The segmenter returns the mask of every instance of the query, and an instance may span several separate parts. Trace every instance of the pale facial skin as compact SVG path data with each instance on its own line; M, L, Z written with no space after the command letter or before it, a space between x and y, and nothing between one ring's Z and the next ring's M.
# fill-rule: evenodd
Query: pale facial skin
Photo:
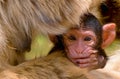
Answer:
M66 49L67 55L72 62L76 64L80 67L88 67L93 66L97 64L98 64L97 57L97 50L94 49L95 44L96 46L97 39L95 33L92 32L94 31L83 29L71 29L71 30L67 32L64 36L64 41Z

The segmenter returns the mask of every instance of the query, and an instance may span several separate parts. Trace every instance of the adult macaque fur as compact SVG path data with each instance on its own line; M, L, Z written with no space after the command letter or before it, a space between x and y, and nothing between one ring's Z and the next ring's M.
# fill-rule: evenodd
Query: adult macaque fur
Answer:
M33 63L29 63L28 65L28 62L20 65L13 69L7 70L3 72L0 73L0 79L54 79L52 78L57 79L120 79L120 70L119 66L120 62L120 56L119 58L120 54L119 53L113 56L109 57L109 59L106 65L103 69L99 69L93 70L89 72L86 73L87 70L85 69L81 69L69 61L66 57L67 56L64 56L63 52L60 51L52 53L52 55L46 57L51 59L48 60L47 62L46 58L44 59L45 58L36 61L36 59L33 65ZM46 66L49 60L52 62L49 62L49 66ZM116 51L119 52L120 52L120 51ZM33 66L35 67L30 67ZM36 73L37 72L39 73Z
M67 58L64 52L62 51L56 51L51 54L45 57L39 59L31 60L28 62L24 62L24 63L14 67L13 69L6 70L0 73L0 79L79 79L80 77L84 77L83 74L84 71L85 73L85 69L81 69L75 65L70 61Z
M94 70L90 72L89 73L89 68L82 69L78 67L70 61L69 60L66 56L66 54L64 50L55 50L57 51L53 51L52 53L45 57L31 60L29 62L25 62L14 67L10 69L7 69L0 73L0 79L100 79L101 75L99 77L99 72L100 74L102 69L100 70ZM110 44L113 41L108 40L110 35L110 37L111 37L111 35L115 36L115 24L113 23L109 23L111 24L107 24L103 26L104 30L103 32L103 37L104 41L102 45L103 47L104 48ZM93 74L97 72L98 73L98 77L95 77L97 76ZM109 32L109 36L108 33L107 34L108 35L104 35L104 32L105 34L107 33L105 32ZM110 38L112 40L115 38L111 38ZM105 69L107 69L106 66ZM108 63L109 65L109 62Z
M0 0L0 61L0 70L4 68L10 67L10 65L14 65L14 66L20 63L25 61L24 58L24 52L26 51L30 51L31 45L32 42L37 35L41 34L41 33L46 35L47 37L47 34L59 34L65 32L66 30L74 25L78 24L80 20L80 16L81 16L89 11L87 10L89 9L92 2L92 0L24 0L26 1L20 0ZM87 6L84 6L85 5Z

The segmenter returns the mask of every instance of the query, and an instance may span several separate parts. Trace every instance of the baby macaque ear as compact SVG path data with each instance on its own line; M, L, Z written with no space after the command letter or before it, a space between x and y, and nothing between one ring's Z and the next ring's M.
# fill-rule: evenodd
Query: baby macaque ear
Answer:
M102 33L103 40L102 47L103 49L110 45L114 40L116 36L116 24L114 23L107 23L109 24L105 24L103 27L103 35Z

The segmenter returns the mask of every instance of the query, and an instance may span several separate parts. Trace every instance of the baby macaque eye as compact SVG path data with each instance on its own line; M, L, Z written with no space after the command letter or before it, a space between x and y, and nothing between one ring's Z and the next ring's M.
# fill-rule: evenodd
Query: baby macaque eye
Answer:
M92 38L88 36L84 38L84 41L91 41L92 39Z
M72 35L71 35L67 37L69 38L68 39L73 41L76 40L76 37Z

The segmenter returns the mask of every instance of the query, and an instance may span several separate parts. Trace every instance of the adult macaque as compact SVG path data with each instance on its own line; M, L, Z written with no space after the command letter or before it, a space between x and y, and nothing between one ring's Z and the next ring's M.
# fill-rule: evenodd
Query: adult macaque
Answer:
M63 39L63 41L59 42L59 40L56 44L60 43L61 44L64 40L64 45L60 45L61 48L58 48L57 45L55 47L48 56L27 62L26 62L8 70L6 70L0 73L0 79L87 79L85 74L87 69L82 69L77 66L70 61L69 60L67 57L67 56L74 62L78 61L77 65L81 64L86 66L87 63L92 63L91 66L87 64L88 68L95 67L98 62L95 60L99 60L102 59L98 57L102 56L105 57L106 60L106 56L104 52L103 51L104 48L110 44L113 40L115 36L115 24L112 23L104 25L103 27L99 24L99 22L94 16L90 14L86 14L83 18L81 25L82 26L77 28L73 28L62 36L64 37L62 38L56 39L58 40ZM78 49L80 45L76 45L77 43L79 44L87 47L86 49L81 49L83 48ZM72 46L73 49L75 44L76 47L72 52L69 48L69 46ZM74 50L78 50L80 52L74 52ZM81 53L80 51L82 50L80 49L85 50ZM80 63L81 59L84 63ZM93 58L98 58L98 59L93 60L95 59ZM91 38L90 41L88 38ZM95 62L96 64L92 64ZM93 52L96 51L97 49L97 52ZM97 57L94 56L98 55L97 56ZM103 32L102 31L103 28ZM65 49L64 47L65 45ZM86 39L87 38L87 41ZM91 49L88 49L89 48ZM91 61L93 62L90 62ZM102 62L101 63L102 65Z
M33 40L36 36L37 35L41 33L47 35L48 33L51 34L60 34L66 31L67 28L74 27L72 26L78 24L81 18L79 17L86 13L87 13L88 10L92 1L93 0L23 0L0 0L0 70L3 68L9 67L11 65L16 65L24 61L24 52L26 51L30 51L31 44ZM85 5L87 6L84 6Z

